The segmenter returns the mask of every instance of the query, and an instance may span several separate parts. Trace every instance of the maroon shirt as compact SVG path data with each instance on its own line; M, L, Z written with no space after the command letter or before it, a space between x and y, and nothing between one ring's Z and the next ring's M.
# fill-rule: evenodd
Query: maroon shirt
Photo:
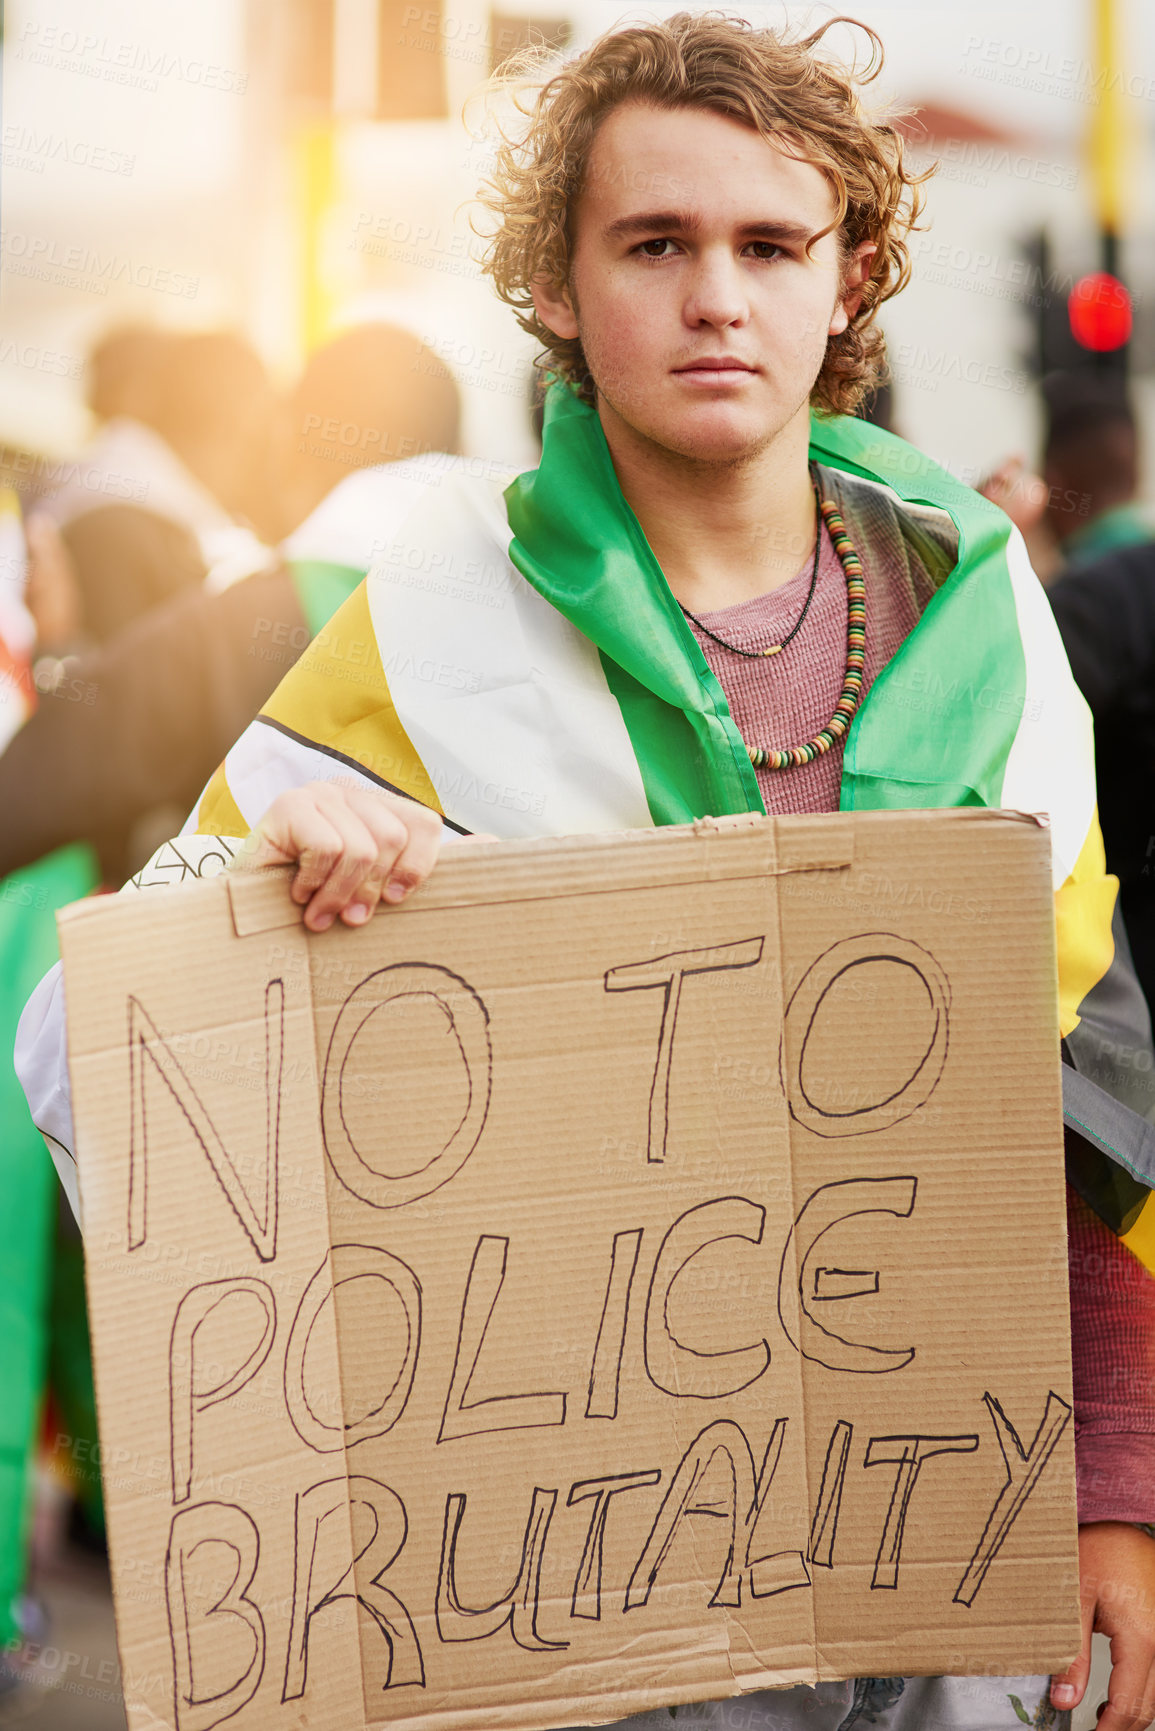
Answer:
M1096 1216L1068 1189L1069 1259L1079 1520L1152 1521L1155 1517L1155 1280ZM845 577L824 528L814 595L795 639L775 657L750 659L718 645L698 626L691 624L708 662L722 686L740 734L750 744L779 748L807 742L826 724L834 710L845 670L847 609ZM865 568L866 614L865 690L892 657L919 618L934 588L931 579L896 546L894 560L883 570ZM793 578L765 596L698 616L717 636L751 651L783 640L802 613L811 579L811 561ZM757 779L768 811L775 814L837 811L839 804L842 744L808 764L785 771L759 770Z

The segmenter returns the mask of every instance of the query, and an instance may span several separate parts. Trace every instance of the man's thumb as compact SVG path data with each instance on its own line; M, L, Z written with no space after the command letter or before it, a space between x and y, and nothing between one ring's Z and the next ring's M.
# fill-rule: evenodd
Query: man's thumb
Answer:
M269 836L262 826L258 826L237 846L230 869L243 871L288 863L291 856Z
M1078 1656L1063 1672L1053 1675L1050 1693L1051 1704L1058 1710L1068 1710L1078 1705L1082 1700L1088 1683L1091 1661L1091 1646L1095 1606L1092 1598L1084 1598L1081 1608L1081 1647Z

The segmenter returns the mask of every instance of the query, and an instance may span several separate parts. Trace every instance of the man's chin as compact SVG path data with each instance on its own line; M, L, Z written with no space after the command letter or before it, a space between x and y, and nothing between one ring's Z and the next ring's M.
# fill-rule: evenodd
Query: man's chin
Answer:
M651 400L637 399L618 403L609 392L602 392L602 418L616 423L622 432L676 458L705 465L734 465L752 460L766 451L791 418L789 412L774 404L725 401L671 401L666 393L658 392Z
M752 460L766 450L781 429L778 425L746 420L733 421L699 416L679 417L663 427L655 440L674 455L707 465L732 465Z

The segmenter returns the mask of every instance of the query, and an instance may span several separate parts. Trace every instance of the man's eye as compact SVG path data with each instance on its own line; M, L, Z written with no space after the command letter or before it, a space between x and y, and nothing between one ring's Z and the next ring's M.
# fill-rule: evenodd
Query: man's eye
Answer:
M669 256L664 249L674 244L666 238L648 240L642 243L639 249L644 256L656 258Z
M760 259L769 260L782 255L782 249L775 243L764 241L755 241L750 244L755 257Z

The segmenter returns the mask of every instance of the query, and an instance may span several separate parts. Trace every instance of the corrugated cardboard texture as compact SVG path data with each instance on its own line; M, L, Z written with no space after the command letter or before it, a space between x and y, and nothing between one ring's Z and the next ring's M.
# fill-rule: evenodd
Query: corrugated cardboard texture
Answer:
M449 851L422 892L364 930L306 934L281 873L77 906L61 922L115 1592L130 1725L272 1731L380 1724L451 1731L606 1723L643 1708L820 1678L944 1672L1044 1673L1078 1647L1072 1430L1049 836L1031 819L965 811L700 824L689 830Z

